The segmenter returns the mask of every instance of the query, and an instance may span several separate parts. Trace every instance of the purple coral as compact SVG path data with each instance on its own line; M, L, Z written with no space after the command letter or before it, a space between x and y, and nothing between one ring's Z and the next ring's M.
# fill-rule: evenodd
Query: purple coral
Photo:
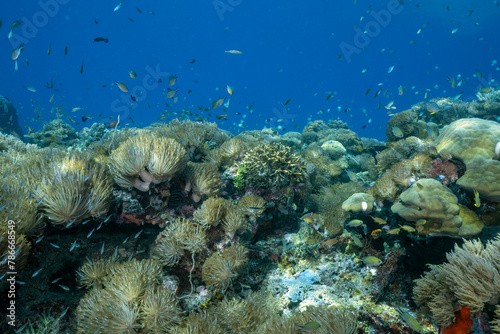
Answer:
M436 179L440 181L443 185L447 186L451 182L453 183L457 181L458 177L459 167L451 161L444 161L438 157L431 162L431 167L428 172L428 176Z

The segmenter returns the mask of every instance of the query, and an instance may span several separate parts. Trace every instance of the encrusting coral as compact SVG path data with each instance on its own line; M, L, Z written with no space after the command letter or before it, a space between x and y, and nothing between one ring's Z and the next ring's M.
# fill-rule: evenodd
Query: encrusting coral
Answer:
M143 192L148 191L151 185L163 182L168 181L178 172L184 167L186 160L186 150L175 139L158 136L160 135L153 132L141 131L135 136L130 138L124 142L116 149L111 152L109 163L116 183L121 187L127 189L133 187Z
M465 306L473 313L480 312L486 304L493 305L497 304L500 293L500 265L498 261L500 257L500 236L483 245L480 240L465 241L461 248L456 243L454 251L447 254L448 263L430 266L430 271L425 273L423 277L415 281L414 296L415 302L425 310L429 310L436 322L441 326L451 325L455 318L455 313L461 306Z

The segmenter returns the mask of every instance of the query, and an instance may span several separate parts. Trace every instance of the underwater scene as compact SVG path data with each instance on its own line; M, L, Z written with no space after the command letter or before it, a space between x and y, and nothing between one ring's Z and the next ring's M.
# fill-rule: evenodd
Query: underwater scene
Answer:
M258 1L236 0L137 1L5 0L0 4L0 215L0 334L112 334L153 333L192 334L323 334L500 333L500 63L500 35L498 31L500 1L438 0Z

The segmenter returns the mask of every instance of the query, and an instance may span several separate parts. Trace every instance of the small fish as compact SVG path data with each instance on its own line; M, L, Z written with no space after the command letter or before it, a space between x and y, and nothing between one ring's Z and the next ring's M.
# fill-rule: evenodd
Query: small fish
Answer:
M58 284L58 286L62 288L62 289L66 291L70 291L70 288L64 285Z
M374 256L367 256L361 259L365 264L365 265L372 266L378 266L382 264L384 262L378 258Z
M125 240L121 243L124 244L129 240L129 237L125 238Z
M100 229L102 227L103 223L102 221L96 229L96 231Z
M104 249L105 243L103 242L100 253L102 256L104 252Z
M171 86L175 85L177 78L178 78L177 75L173 75L169 77L169 86Z
M9 31L8 37L9 39L12 38L13 34L13 31L18 28L19 28L23 21L21 20L17 20L12 23L10 33Z
M167 88L167 91L166 98L173 98L176 94L178 91L177 89L173 89Z
M68 47L66 44L64 54L67 55L68 53Z
M224 103L224 98L220 98L218 99L212 103L212 109L214 109L220 106Z
M484 93L488 93L493 91L494 90L488 87L484 87L480 89L479 88L479 92Z
M414 317L409 313L401 308L398 308L397 310L401 317L406 323L410 328L416 332L424 332L424 330L422 326L415 317Z
M395 228L393 229L392 229L388 231L387 230L387 234L394 235L400 234L399 233L401 229L402 228Z
M47 55L50 55L51 53L51 43L49 43L49 46L47 51Z
M431 115L436 113L440 111L440 107L434 102L429 102L425 105L427 110Z
M351 236L355 245L359 247L363 247L363 244L359 238L355 234L351 234Z
M88 233L87 238L88 238L92 235L95 230L95 228L93 229Z
M451 31L451 34L455 34L459 29L459 27L455 28Z
M78 245L76 239L71 245L69 251L71 252L76 248L80 246Z
M228 50L223 52L226 52L224 53L233 54L238 54L238 55L242 54L242 52L237 50Z
M61 248L59 247L61 246L57 246L59 245L53 243L49 243L51 246L57 249Z
M292 99L291 98L287 100L283 105L283 106L287 106L291 101Z
M227 88L227 92L231 95L233 95L233 88L231 86L227 85L226 90Z
M382 89L378 89L374 96L375 99L380 93L381 93Z
M298 326L297 331L305 332L310 333L317 331L321 326L319 322L313 321L307 323L302 326Z
M427 135L432 139L436 139L438 136L439 135L438 130L427 125L426 128Z
M44 268L41 268L39 269L32 274L31 278L33 278L39 274L43 269Z
M108 40L110 39L101 37L97 37L95 38L94 38L93 42L102 42L107 43L110 41Z
M52 284L54 284L63 278L61 277L55 279L50 283Z
M80 224L84 225L86 224L91 220L88 219L84 221Z
M66 224L65 228L69 228L71 226L75 223L76 219L74 219L70 221Z
M336 238L331 238L333 239L329 239L323 242L323 245L328 245L326 246L333 245L337 244L339 240Z
M416 231L415 228L411 227L413 226L405 225L399 225L401 229L405 230L406 231L412 233L410 232L414 232Z
M475 188L474 190L474 206L476 207L480 207L481 205L480 197L478 192Z
M377 217L370 216L373 220L375 222L381 225L386 225L387 223L384 219Z
M11 56L12 60L17 60L21 53L24 49L24 43L20 45L20 46L13 50Z
M136 6L136 10L140 13L142 14L143 13L141 9L137 7Z
M81 74L83 73L84 61L82 60L80 71L80 75Z
M138 77L137 76L136 72L130 69L129 71L128 69L128 73L130 77L130 78L134 79Z
M31 86L24 86L25 89L29 91L34 93L38 91L33 87Z
M394 70L395 66L391 66L391 68L390 66L387 73L390 73Z
M114 9L115 12L119 10L121 8L122 2L120 2Z
M44 237L44 235L40 236L35 242L35 244L38 244Z
M401 129L396 126L394 126L393 125L392 130L393 135L399 138L403 138L404 136L404 135Z
M352 227L357 227L362 226L364 222L361 220L357 219L355 220L351 220L347 225L347 226Z
M129 91L127 86L126 85L126 84L116 81L115 82L115 83L122 92L127 93Z
M351 182L357 182L358 180L357 174L349 170L346 170L347 175Z
M403 86L400 85L398 89L398 92L400 96L404 94L404 91Z

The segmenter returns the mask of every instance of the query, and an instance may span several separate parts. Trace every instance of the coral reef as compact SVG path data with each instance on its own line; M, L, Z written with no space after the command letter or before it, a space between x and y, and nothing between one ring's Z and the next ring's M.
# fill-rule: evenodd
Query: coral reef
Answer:
M207 286L212 288L216 291L225 292L232 283L233 279L238 275L238 273L248 261L247 255L248 251L245 247L234 243L233 245L225 249L222 255L216 252L211 255L204 263L202 269L202 279L207 285Z
M369 212L373 210L375 199L372 195L364 193L355 193L342 203L342 209L346 211L359 212Z
M50 122L44 124L42 130L37 132L34 132L24 136L29 139L29 142L33 143L41 147L60 147L71 146L77 143L78 138L77 137L75 129L60 119L55 119Z
M18 122L18 117L17 112L11 101L7 98L0 95L0 125L1 123L0 131L6 134L11 134L19 138L23 139L23 132Z

